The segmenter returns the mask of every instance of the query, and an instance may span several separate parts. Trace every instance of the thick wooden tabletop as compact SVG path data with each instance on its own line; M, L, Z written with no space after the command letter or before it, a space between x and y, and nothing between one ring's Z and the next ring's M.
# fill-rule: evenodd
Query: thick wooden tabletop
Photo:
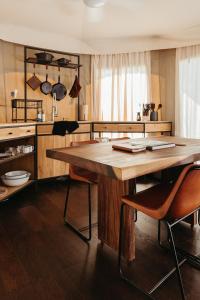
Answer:
M173 142L177 144L175 148L162 149L154 151L148 151L137 153L130 153L114 150L112 148L112 144L117 143L124 142L124 140L107 143L100 143L89 145L84 145L80 147L74 147L58 149L53 149L47 150L47 157L66 162L92 171L110 177L121 180L126 180L150 173L162 170L168 168L194 162L200 160L200 139L187 139L183 138L162 136L156 139L161 141ZM148 139L154 140L157 138L152 137Z

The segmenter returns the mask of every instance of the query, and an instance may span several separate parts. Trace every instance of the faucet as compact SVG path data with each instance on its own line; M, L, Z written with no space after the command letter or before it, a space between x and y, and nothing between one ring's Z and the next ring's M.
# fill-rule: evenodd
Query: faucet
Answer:
M56 93L53 93L52 108L52 121L54 122L56 116L58 116L58 109L56 97Z

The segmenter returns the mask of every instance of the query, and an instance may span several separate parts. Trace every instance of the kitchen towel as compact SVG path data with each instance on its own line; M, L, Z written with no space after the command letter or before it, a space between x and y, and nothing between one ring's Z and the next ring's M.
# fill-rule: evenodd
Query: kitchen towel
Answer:
M75 98L79 96L79 93L82 87L81 86L79 82L78 76L76 74L75 79L73 85L69 93L69 95L71 98Z
M58 122L54 122L54 124L52 134L55 135L65 136L67 130L68 133L72 133L74 131L78 128L79 128L79 125L77 121L56 121Z

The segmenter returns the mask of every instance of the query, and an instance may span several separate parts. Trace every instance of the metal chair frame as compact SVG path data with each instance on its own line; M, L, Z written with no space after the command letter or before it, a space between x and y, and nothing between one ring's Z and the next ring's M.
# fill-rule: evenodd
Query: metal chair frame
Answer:
M180 287L181 297L184 300L186 299L186 297L183 285L181 271L180 273L180 268L186 261L190 264L195 267L200 268L200 258L194 255L190 254L183 250L179 249L175 246L174 237L173 233L172 228L179 223L189 216L193 214L200 209L200 207L191 213L184 217L173 221L167 219L159 220L158 223L158 237L159 245L165 248L161 241L161 220L165 224L168 234L168 240L170 247L170 252L173 256L175 267L172 269L158 282L148 291L144 291L144 290L136 286L131 280L127 278L122 268L122 258L123 236L124 212L124 207L129 205L123 203L121 204L120 219L120 225L119 244L118 265L120 276L127 283L140 291L151 299L155 299L151 295L162 285L175 273L177 274L179 286ZM180 262L178 258L181 258Z
M91 198L91 187L92 183L82 182L80 183L86 183L84 184L88 185L88 225L89 223L88 228L89 231L88 236L85 235L81 233L83 231L87 229L87 227L79 228L77 228L71 223L67 220L67 210L68 206L70 189L72 180L71 178L68 179L67 190L64 211L64 224L74 231L83 241L88 242L91 240L92 236L92 218L91 213L92 215Z

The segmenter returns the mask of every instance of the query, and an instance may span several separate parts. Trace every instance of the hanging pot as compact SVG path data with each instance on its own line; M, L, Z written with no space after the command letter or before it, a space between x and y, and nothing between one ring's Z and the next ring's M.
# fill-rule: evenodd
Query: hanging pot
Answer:
M69 64L70 60L65 58L59 58L61 59L57 59L57 62L59 66L65 66Z
M51 53L43 52L39 52L41 53L37 53L35 54L37 58L37 61L40 63L51 63L54 57Z
M55 93L56 95L56 100L59 101L63 99L67 94L67 90L65 86L61 83L60 82L60 73L58 77L58 81L57 83L53 85L51 93L52 97Z
M33 65L34 70L33 75L32 77L27 80L27 84L34 90L35 90L40 86L41 82L37 76L35 74L35 65Z
M41 83L40 88L41 92L46 95L50 94L52 90L52 85L48 80L48 75L46 72L46 79L45 81ZM46 66L46 70L48 70L48 66Z

